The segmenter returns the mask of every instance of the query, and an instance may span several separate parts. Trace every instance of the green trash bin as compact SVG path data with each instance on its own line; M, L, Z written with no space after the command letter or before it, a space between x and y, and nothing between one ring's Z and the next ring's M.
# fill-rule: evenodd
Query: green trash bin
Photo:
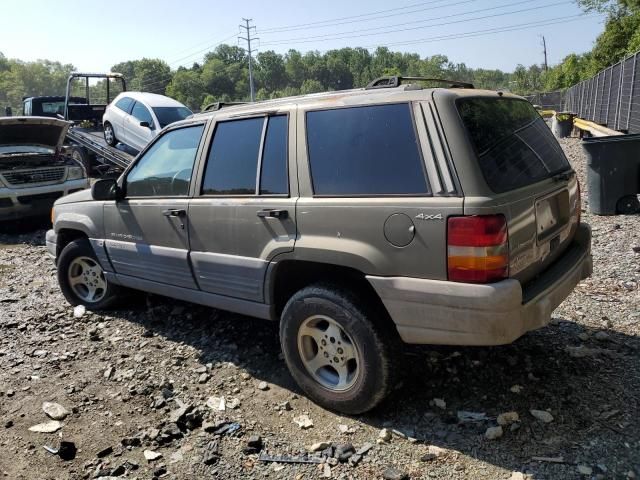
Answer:
M596 215L632 214L640 212L640 202L638 198L640 191L640 134L584 138L582 144L587 156L587 181L590 211Z

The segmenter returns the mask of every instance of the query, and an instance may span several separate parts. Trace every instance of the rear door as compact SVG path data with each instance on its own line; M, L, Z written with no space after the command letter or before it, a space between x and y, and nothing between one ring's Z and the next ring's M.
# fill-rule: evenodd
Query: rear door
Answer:
M152 145L128 172L124 184L126 195L125 199L104 203L104 223L106 235L105 246L116 273L153 282L193 289L197 289L188 260L189 240L189 228L188 205L191 180L194 164L204 128L204 123L168 130Z
M465 193L465 215L499 213L506 215L508 223L510 258L510 276L526 282L551 264L569 245L575 233L579 217L579 190L577 179L560 146L544 121L529 102L516 96L467 95L454 101L455 118L442 121L451 133L452 148L457 150L456 160ZM458 125L465 138L455 140ZM441 111L446 112L448 105L444 105Z
M296 234L296 212L297 186L295 166L295 118L290 111L285 110L246 118L218 118L214 126L206 161L200 177L198 190L189 207L190 258L199 288L206 292L258 302L264 302L264 284L267 266L279 254L293 250Z
M444 161L442 139L437 131L429 131L419 104L407 102L334 108L328 108L320 102L299 115L299 123L305 122L305 145L298 149L301 185L301 197L298 203L298 225L300 236L296 244L296 256L319 262L338 262L370 275L404 276L445 280L447 276L446 253L446 220L448 216L462 214L462 202L447 167L440 170L435 163L436 159Z

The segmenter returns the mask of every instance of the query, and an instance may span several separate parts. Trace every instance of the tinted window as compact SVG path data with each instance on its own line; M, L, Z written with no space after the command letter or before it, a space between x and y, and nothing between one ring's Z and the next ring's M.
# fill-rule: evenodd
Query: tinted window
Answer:
M310 163L315 194L323 195L428 194L425 176L416 138L409 104L393 104L387 105L307 112L307 139Z
M153 121L150 113L148 109L144 105L139 102L136 102L133 107L131 115L141 122L148 122L150 126L153 126Z
M287 131L287 115L269 117L265 140L263 156L260 189L260 194L288 194L287 140L288 138Z
M169 124L185 119L193 113L186 107L154 107L153 110L154 113L157 118L161 128L163 128Z
M202 192L204 194L228 195L241 194L255 194L257 164L264 117L222 122L217 125L208 158Z
M478 156L481 169L489 187L497 193L503 192L531 184L568 169L569 165L563 152L544 121L529 102L517 99L483 98L458 100L458 109Z
M126 186L127 196L182 196L187 195L197 149L204 127L200 125L171 131L160 137L145 153L127 175Z
M41 105L43 115L44 114L50 114L46 116L56 116L57 114L64 115L64 109L65 101L59 101L57 102L43 102Z
M128 97L124 97L117 101L115 105L120 109L128 113L130 112L131 105L133 104L133 100Z

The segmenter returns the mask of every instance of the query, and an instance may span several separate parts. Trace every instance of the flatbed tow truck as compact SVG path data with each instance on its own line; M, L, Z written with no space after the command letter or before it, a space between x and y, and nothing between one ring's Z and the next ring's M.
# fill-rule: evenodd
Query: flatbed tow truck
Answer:
M126 81L121 73L90 73L72 72L67 80L65 97L30 97L23 99L24 115L52 116L64 119L73 123L67 134L65 145L72 157L81 162L89 170L96 170L101 174L111 171L119 172L125 169L136 156L137 152L122 144L112 147L107 144L103 136L102 119L107 105L120 93L126 90ZM82 96L78 95L78 82L83 91ZM97 96L99 101L93 101Z

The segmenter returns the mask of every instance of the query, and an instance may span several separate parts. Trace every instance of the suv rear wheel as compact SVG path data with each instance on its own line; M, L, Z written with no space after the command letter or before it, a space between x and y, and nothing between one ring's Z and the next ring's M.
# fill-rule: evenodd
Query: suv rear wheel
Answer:
M118 287L107 282L102 269L87 239L77 239L66 245L59 256L57 272L58 282L65 297L71 305L82 305L92 310L98 310L106 308L113 304L117 298L120 291Z
M314 285L304 288L293 295L284 308L280 328L280 338L285 360L296 382L315 402L330 409L350 414L358 414L374 408L390 391L393 386L391 360L394 356L391 352L394 336L385 333L375 320L373 315L359 304L354 295L337 287L326 285Z

